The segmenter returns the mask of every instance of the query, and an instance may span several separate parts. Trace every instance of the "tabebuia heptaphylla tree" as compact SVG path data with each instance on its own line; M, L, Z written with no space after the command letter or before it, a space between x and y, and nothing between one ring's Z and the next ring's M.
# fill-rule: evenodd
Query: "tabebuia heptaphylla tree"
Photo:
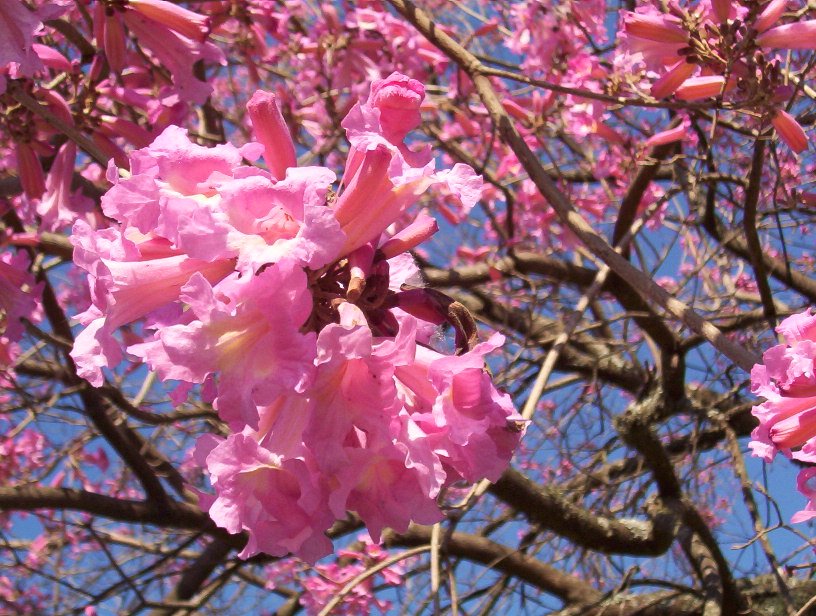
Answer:
M813 154L816 9L803 0L344 1L0 0L0 614L336 613L731 614L807 614L813 607L816 409Z

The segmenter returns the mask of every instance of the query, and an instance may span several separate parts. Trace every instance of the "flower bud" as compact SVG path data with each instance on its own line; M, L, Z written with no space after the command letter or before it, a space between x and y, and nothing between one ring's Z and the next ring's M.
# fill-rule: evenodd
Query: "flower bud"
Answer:
M676 91L675 94L678 99L686 101L692 101L711 97L718 96L728 89L724 77L719 75L688 78Z
M807 149L808 145L808 139L803 129L792 115L780 109L772 119L772 123L779 137L797 154Z
M766 32L773 24L777 22L787 7L787 0L772 0L758 17L754 24L754 29L759 33Z
M247 110L249 114L255 136L264 147L264 159L272 175L277 179L283 179L286 174L286 169L296 167L297 161L294 145L287 125L277 104L275 94L258 90L251 98L247 104Z
M27 197L33 199L41 197L45 190L45 181L43 169L39 159L32 146L29 142L19 142L16 146L16 152L19 177L23 190Z
M656 81L652 84L651 91L652 96L657 99L662 99L676 92L679 87L688 79L692 76L696 68L695 64L687 62L686 60L681 60L672 67Z
M421 119L419 110L425 95L424 86L418 81L398 73L393 73L385 79L375 81L372 85L369 101L370 106L380 111L380 123L385 137L394 144L402 142L407 134L419 125Z
M816 49L816 20L810 20L808 21L798 22L775 27L766 31L759 35L756 39L757 44L764 47L787 49Z
M689 34L682 28L678 19L668 16L659 16L634 13L628 13L625 17L625 31L632 36L662 43L687 43Z

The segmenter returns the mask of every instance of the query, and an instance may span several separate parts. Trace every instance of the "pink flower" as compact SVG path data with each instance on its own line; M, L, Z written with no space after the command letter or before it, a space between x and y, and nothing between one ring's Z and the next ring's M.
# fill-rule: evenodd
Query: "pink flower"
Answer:
M419 110L425 95L424 86L419 82L395 72L385 79L373 81L368 101L355 104L341 123L353 148L359 151L369 150L380 144L389 145L400 152L407 164L416 167L427 165L432 155L428 146L414 152L404 144L404 140L409 132L418 126L421 119ZM352 164L352 172L356 169Z
M341 484L353 486L343 500L343 508L357 512L366 525L369 533L374 541L379 541L384 528L389 527L398 532L406 532L411 521L421 524L433 524L441 520L443 516L434 498L429 497L417 468L406 466L406 454L402 447L390 446L379 449L370 447L352 449L346 452L349 463L339 470L337 477Z
M66 72L71 73L73 69L71 62L61 53L56 49L35 42L32 46L36 54L45 66L59 72Z
M726 23L730 16L732 11L732 0L711 0L712 10L717 19L722 23Z
M788 317L781 322L777 328L777 332L783 335L787 344L792 345L805 340L816 340L816 314L807 309L805 312L799 313Z
M20 339L24 331L23 318L36 322L39 318L38 311L38 301L41 285L35 284L34 277L26 270L30 259L22 252L13 254L5 252L0 254L0 333L4 335L8 342L15 342Z
M139 319L144 340L126 347L131 357L140 358L164 380L182 381L173 399L180 402L196 384L234 432L224 441L209 436L200 440L195 459L207 468L215 495L201 497L215 523L233 533L246 531L251 539L241 555L294 553L312 562L332 547L323 534L332 521L356 510L375 537L387 526L404 531L410 522L433 523L442 517L435 498L454 481L499 477L520 437L519 418L507 396L494 389L483 358L501 343L500 336L453 359L426 348L435 326L400 309L404 283L418 281L418 268L407 252L436 232L436 222L426 215L406 216L407 211L427 188L436 186L465 213L480 199L482 180L466 164L436 171L436 160L409 150L403 140L418 121L423 87L398 73L374 84L370 100L357 104L347 128L352 145L337 200L328 193L336 176L323 167L297 167L292 142L272 95L255 94L248 108L260 144L204 148L191 143L184 129L169 127L149 146L130 156L131 173L122 178L114 166L107 173L114 186L103 199L103 212L117 224L97 231L81 221L74 225L75 262L89 274L92 306L78 317L87 327L77 337L73 354L80 375L99 385L104 367L114 367L124 358L115 330ZM459 349L466 351L474 334L460 321L447 317L455 324ZM244 164L259 157L262 148L271 171ZM442 322L447 312L437 310L430 319Z
M41 216L43 228L52 231L56 230L74 221L77 215L71 208L72 197L71 191L76 153L76 146L73 141L68 140L58 151L45 182L45 193L37 207L37 213Z
M782 450L791 450L798 447L802 447L805 443L816 435L816 405L810 397L810 409L790 416L783 419L778 419L769 430L769 436L776 447Z
M238 556L244 559L261 552L276 556L284 556L292 552L311 563L331 552L333 543L323 534L335 519L326 506L325 489L320 479L304 461L297 459L284 460L262 447L252 438L240 433L231 435L225 441L209 434L200 438L195 449L195 458L200 465L207 469L219 496L201 495L201 506L207 510L215 523L232 534L247 530L250 540Z
M386 240L378 249L386 260L403 253L409 251L430 238L438 231L438 224L435 219L422 212L420 213L413 222Z
M424 347L417 347L417 357L412 365L397 368L396 374L407 401L406 429L425 433L434 452L439 458L448 474L448 482L454 476L470 481L485 477L495 482L506 466L520 438L520 430L514 427L524 421L516 412L508 396L497 391L484 369L484 356L503 343L503 337L496 333L489 341L478 345L471 351L460 356L444 356Z
M104 3L99 2L94 6L94 33L97 45L103 49L110 70L116 74L121 74L126 64L126 35L121 11L109 10Z
M421 119L419 110L425 96L425 89L422 83L399 73L395 72L385 79L373 81L367 104L379 112L379 121L385 137L394 144L398 144L402 142L410 131L416 128L420 123Z
M311 312L312 304L306 285L306 274L291 261L283 261L243 280L229 280L219 285L219 295L215 295L212 287L201 274L195 274L181 290L179 298L190 306L195 318L187 322L162 328L154 341L128 347L130 352L142 358L163 378L202 384L211 373L219 373L218 394L215 403L223 419L237 430L243 426L258 427L258 406L270 404L281 394L291 392L303 393L311 380L315 355L315 333L301 334L299 329Z
M409 207L433 183L428 177L420 175L396 185L389 176L389 170L394 155L385 145L379 145L365 152L361 163L346 189L341 194L333 207L335 215L347 239L341 251L346 254L375 239Z
M807 521L816 516L816 468L810 467L801 470L797 477L797 489L809 499L805 509L795 513L791 519L792 524Z
M786 338L787 344L777 345L763 353L763 364L756 364L752 371L752 392L766 398L765 402L755 407L752 412L759 420L759 425L752 433L752 440L749 445L755 454L769 461L780 450L795 458L810 461L816 461L816 351L816 329L813 325L815 318L808 312L786 318L776 330Z
M778 135L794 152L798 154L804 151L808 148L808 139L803 128L799 124L796 119L784 110L778 109L771 121Z
M687 136L689 129L689 123L685 121L675 128L656 133L644 142L643 147L645 149L676 142L681 141Z
M45 179L43 169L39 158L31 144L28 142L17 142L15 150L17 161L19 177L26 196L31 199L37 199L41 197L45 190Z
M226 61L223 52L216 46L208 42L200 42L187 37L155 21L146 18L135 11L125 11L124 22L137 38L140 44L149 49L170 73L175 87L183 100L202 105L212 92L212 86L207 82L199 80L193 73L193 65L199 61L209 62L224 65Z

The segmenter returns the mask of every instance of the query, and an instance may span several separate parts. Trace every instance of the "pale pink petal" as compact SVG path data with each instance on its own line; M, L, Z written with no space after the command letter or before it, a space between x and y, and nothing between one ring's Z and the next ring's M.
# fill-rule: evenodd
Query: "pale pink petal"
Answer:
M291 135L279 108L274 94L258 90L252 96L247 104L247 108L256 138L264 145L264 159L273 177L280 179L286 177L286 169L297 166L297 160Z

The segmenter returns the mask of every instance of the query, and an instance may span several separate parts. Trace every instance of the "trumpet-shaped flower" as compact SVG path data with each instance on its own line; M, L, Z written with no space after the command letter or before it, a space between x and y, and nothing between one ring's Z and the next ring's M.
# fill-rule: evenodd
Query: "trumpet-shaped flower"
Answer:
M299 329L311 311L311 298L307 289L305 273L290 261L282 261L245 280L232 279L219 286L219 297L215 295L212 285L200 274L195 274L181 290L179 299L188 304L195 317L192 321L162 328L154 341L132 346L127 350L140 357L164 379L201 383L212 373L219 374L217 406L223 419L236 430L243 426L258 427L257 405L271 404L281 393L293 392L303 393L311 380L315 355L315 337L314 333L300 334Z
M255 134L264 148L264 158L273 176L278 179L285 177L287 169L297 166L296 154L292 139L283 117L273 94L259 90L250 99L247 105L247 110L251 120Z
M666 44L683 44L687 42L688 35L677 18L669 15L660 15L626 12L624 16L624 23L626 31L630 36Z
M396 374L406 398L410 419L418 429L427 433L435 451L449 474L470 481L485 477L495 482L504 469L517 443L523 419L515 410L508 396L497 391L484 368L484 356L502 344L504 338L496 333L489 341L478 345L471 351L460 356L444 356L425 347L418 346L416 359L411 365L397 368Z
M210 30L210 18L194 12L164 0L128 0L127 6L151 20L165 26L187 38L194 40L200 43L206 40Z
M816 318L808 312L785 319L776 330L786 338L786 344L777 345L763 353L763 364L756 364L752 371L752 391L767 400L753 409L753 413L759 420L759 426L753 431L750 446L755 454L770 461L778 450L800 460L816 461L816 372L814 364L816 357L816 328L813 324Z

